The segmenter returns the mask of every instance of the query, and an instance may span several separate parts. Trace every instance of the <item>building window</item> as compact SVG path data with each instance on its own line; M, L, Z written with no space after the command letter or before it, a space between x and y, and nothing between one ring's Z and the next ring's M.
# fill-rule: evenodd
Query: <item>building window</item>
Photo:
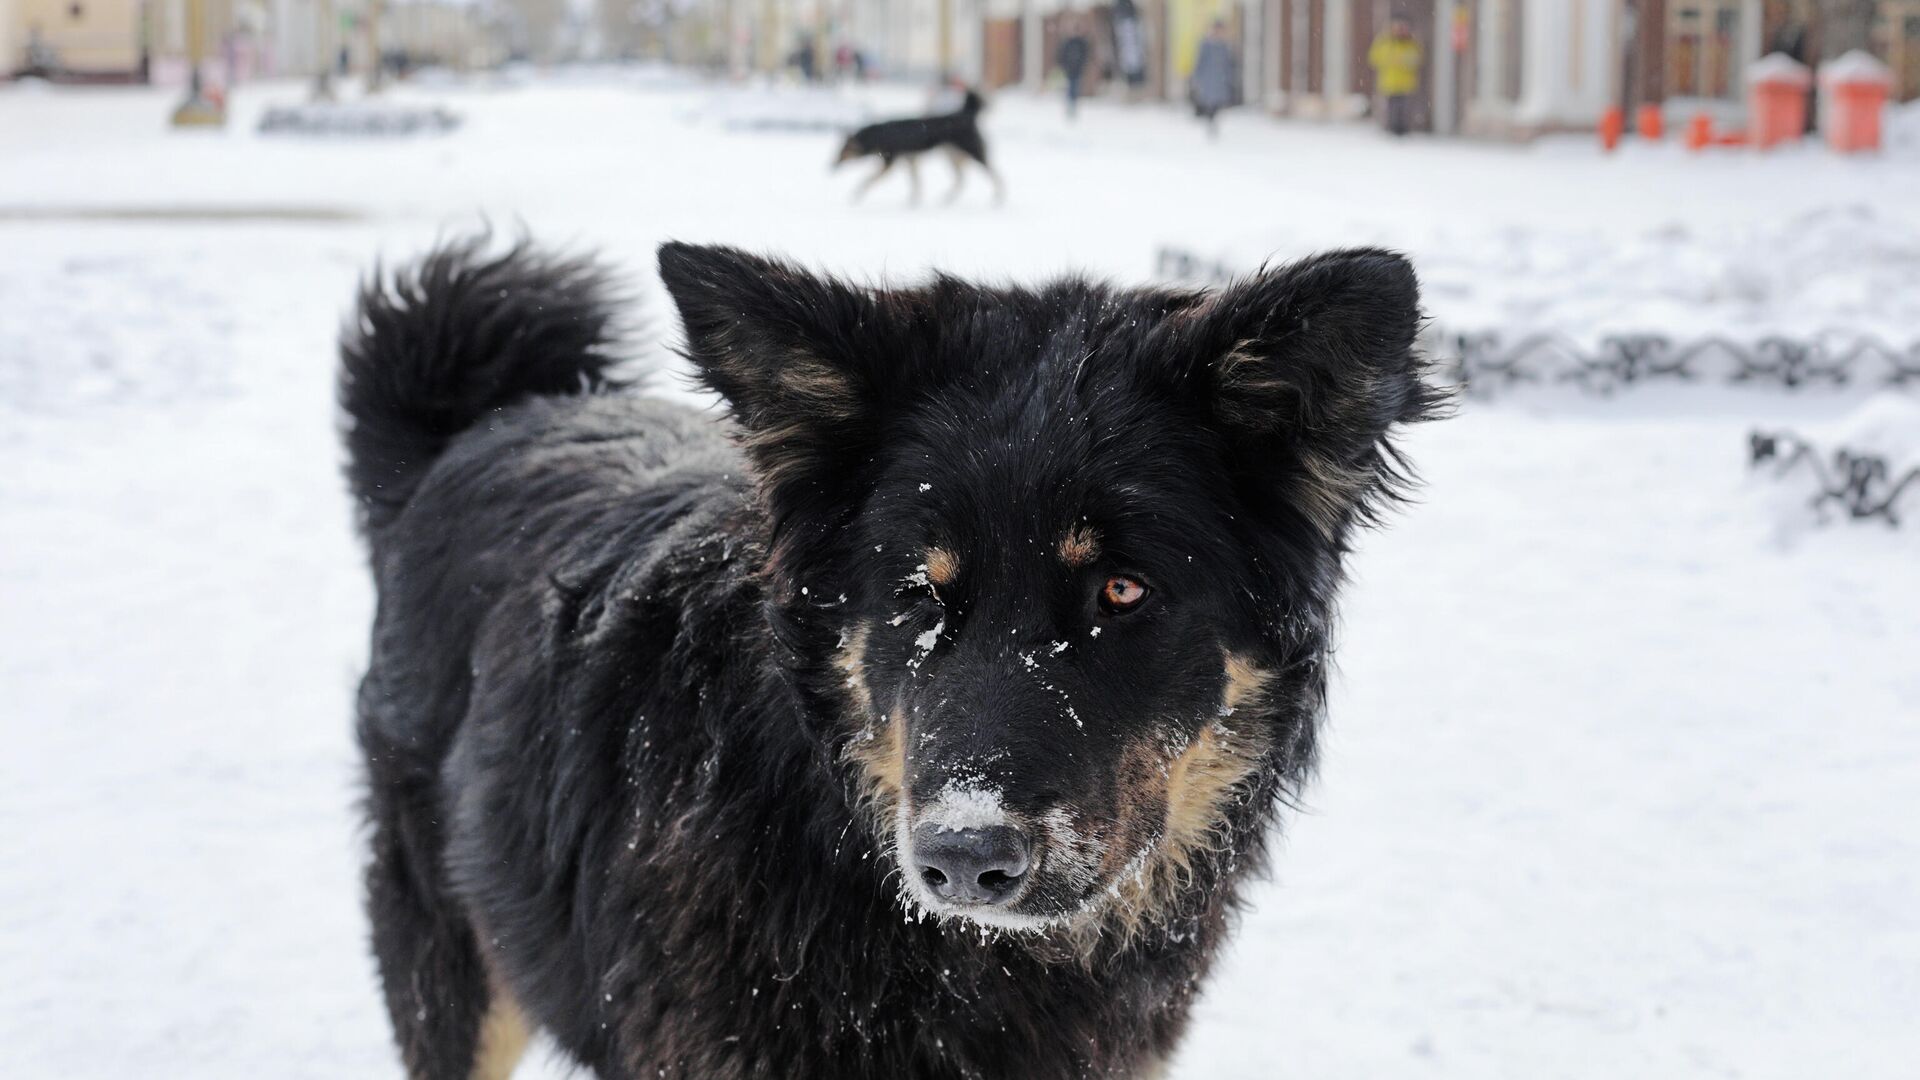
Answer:
M1740 0L1697 0L1697 2L1677 4L1668 10L1668 53L1670 93L1675 96L1725 98L1734 96L1738 88L1739 58Z
M1882 0L1873 29L1871 44L1872 51L1887 63L1893 79L1892 92L1894 99L1903 101L1920 98L1920 0Z

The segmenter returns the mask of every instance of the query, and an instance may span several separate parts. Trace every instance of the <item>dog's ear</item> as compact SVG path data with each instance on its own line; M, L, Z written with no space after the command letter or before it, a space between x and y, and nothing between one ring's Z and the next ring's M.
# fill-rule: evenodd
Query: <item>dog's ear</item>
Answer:
M1188 358L1182 381L1203 396L1206 410L1234 448L1237 468L1250 477L1279 483L1280 493L1329 538L1338 537L1353 519L1370 519L1382 499L1397 494L1408 475L1387 436L1396 425L1434 418L1442 411L1447 395L1427 381L1427 367L1414 345L1421 323L1417 277L1405 257L1379 249L1354 249L1320 255L1231 284L1172 319L1168 329L1185 340L1176 351Z
M881 303L873 292L728 247L667 243L659 249L659 272L679 310L686 334L686 353L703 383L724 398L741 430L742 443L763 482L770 487L822 483L822 477L837 472L838 459L858 452L873 433L879 390L874 378L886 351Z

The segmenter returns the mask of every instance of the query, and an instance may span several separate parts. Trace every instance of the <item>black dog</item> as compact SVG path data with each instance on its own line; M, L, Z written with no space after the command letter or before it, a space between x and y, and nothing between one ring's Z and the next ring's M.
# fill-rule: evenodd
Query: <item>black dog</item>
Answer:
M1413 347L1419 317L1414 273L1400 256L1370 249L1325 255L1206 294L1061 281L1034 292L937 279L918 288L863 288L729 249L667 244L659 255L699 375L731 405L732 427L617 385L615 312L604 278L587 264L457 245L366 291L343 348L350 473L380 594L370 665L358 701L373 828L368 901L387 1003L410 1076L440 1080L506 1076L533 1025L602 1077L1051 1078L1149 1076L1173 1049L1276 810L1310 770L1324 697L1329 625L1350 532L1392 500L1405 478L1388 433L1440 407Z
M945 149L954 170L954 183L946 199L949 203L958 197L963 186L965 162L969 159L978 164L994 183L996 201L1004 200L1004 187L997 173L988 162L986 144L977 124L985 102L974 90L967 89L960 109L952 113L882 122L860 128L847 137L834 164L834 168L862 157L877 156L881 161L880 168L855 191L856 202L898 162L904 160L911 181L911 200L917 204L920 194L918 157L930 151Z

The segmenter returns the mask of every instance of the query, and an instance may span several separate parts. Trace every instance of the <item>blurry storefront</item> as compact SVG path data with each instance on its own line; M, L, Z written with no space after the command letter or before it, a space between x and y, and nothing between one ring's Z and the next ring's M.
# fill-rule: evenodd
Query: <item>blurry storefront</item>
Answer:
M1453 67L1435 42L1451 40L1442 30L1449 27L1435 3L1398 3L1387 0L1258 0L1245 6L1250 39L1256 46L1248 60L1258 101L1275 113L1312 119L1351 120L1380 114L1382 104L1375 99L1375 75L1368 58L1376 38L1396 19L1405 20L1420 48L1418 90L1413 96L1411 114L1413 130L1434 130L1440 109L1450 100L1434 80L1451 78Z
M142 0L0 0L0 75L28 74L84 82L107 81L136 81L144 77L145 43L142 36Z
M138 81L185 84L190 27L187 0L0 0L0 77L32 73L65 82ZM376 6L369 0L201 0L203 75L211 85L227 86L266 76L307 76L344 60L352 70L365 70L368 60L367 19ZM504 57L503 31L484 18L481 6L459 0L390 0L380 5L383 48L391 64L405 68L431 64L467 69L497 63Z
M185 82L188 18L186 0L0 0L0 17L9 21L0 38L9 48L0 55L0 76L35 75L63 82ZM202 29L207 58L219 85L273 72L267 33L268 11L254 0L204 0Z
M1812 65L1855 47L1871 52L1893 69L1895 100L1920 98L1920 0L1251 0L1240 6L1251 49L1246 62L1265 105L1276 113L1307 118L1348 119L1380 115L1367 55L1370 42L1395 19L1405 20L1421 47L1420 84L1413 103L1414 128L1439 133L1522 139L1549 132L1591 130L1609 106L1622 106L1630 116L1641 103L1662 106L1670 125L1702 111L1735 125L1744 118L1747 66L1776 50Z
M989 90L1018 85L1037 91L1058 80L1060 47L1072 35L1086 38L1089 50L1086 84L1089 94L1113 87L1140 89L1161 72L1158 58L1149 55L1148 34L1156 41L1161 40L1165 4L1159 0L1118 0L1108 3L1072 3L1061 0L980 0L981 17L977 38L978 72L959 67L961 75L974 77Z
M1262 102L1274 112L1309 118L1354 119L1368 115L1374 78L1365 58L1376 27L1376 4L1368 2L1309 0L1267 0L1259 7L1259 56L1255 59Z
M1920 98L1920 0L1641 0L1623 4L1631 19L1617 101L1631 112L1640 104L1662 105L1669 123L1700 111L1737 124L1744 116L1747 68L1763 56L1776 52L1813 67L1853 49L1865 50L1885 62L1893 72L1892 98L1898 102Z

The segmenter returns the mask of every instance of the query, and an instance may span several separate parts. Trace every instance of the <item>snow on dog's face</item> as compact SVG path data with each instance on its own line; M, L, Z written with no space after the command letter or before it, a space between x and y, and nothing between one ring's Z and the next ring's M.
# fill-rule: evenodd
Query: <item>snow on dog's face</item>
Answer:
M917 289L866 289L725 249L667 245L660 268L686 323L689 357L731 407L771 518L768 576L783 639L794 642L802 688L847 718L841 738L910 910L1013 931L1139 923L1163 917L1264 823L1268 806L1309 764L1328 614L1348 531L1392 492L1398 459L1384 440L1393 424L1429 417L1438 402L1411 347L1419 316L1413 273L1402 258L1376 250L1329 254L1210 293L1114 289L1070 279L1036 291L979 287L944 278Z

